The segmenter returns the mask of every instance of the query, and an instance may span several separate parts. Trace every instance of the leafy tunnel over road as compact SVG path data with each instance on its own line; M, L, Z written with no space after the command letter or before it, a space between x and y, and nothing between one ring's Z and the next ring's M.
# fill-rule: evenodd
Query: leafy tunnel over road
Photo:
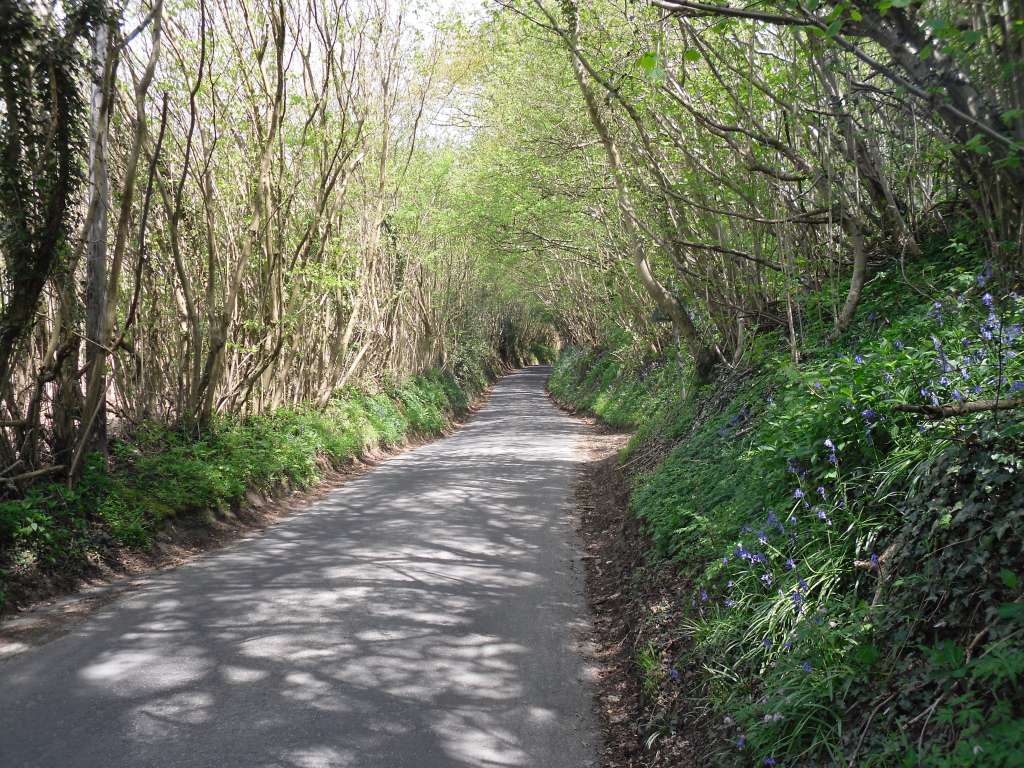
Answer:
M574 646L587 623L568 511L582 425L557 411L542 391L549 370L537 366L499 381L487 406L457 434L404 454L336 490L304 512L251 539L150 580L144 588L105 608L68 635L0 665L0 764L19 768L115 766L358 766L362 767L587 766L597 757L597 729L591 713L585 661Z

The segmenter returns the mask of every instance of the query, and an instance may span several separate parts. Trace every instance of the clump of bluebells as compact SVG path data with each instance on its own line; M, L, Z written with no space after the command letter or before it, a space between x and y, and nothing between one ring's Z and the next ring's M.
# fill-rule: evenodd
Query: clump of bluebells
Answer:
M659 466L641 480L630 502L661 554L673 557L695 586L681 623L695 645L678 664L699 662L703 675L665 676L684 688L698 683L723 723L720 750L746 766L844 764L857 746L860 710L843 702L876 702L892 663L903 652L876 636L874 600L887 566L884 554L901 522L899 506L916 467L988 421L1010 418L1006 413L982 412L945 420L899 410L900 405L921 409L1024 396L1024 301L986 271L971 272L944 264L923 264L913 283L940 286L924 299L899 276L879 274L866 286L862 320L838 341L826 341L828 328L817 329L819 344L806 343L804 361L794 366L780 343L725 407L703 413L700 397L679 403L678 388L670 393L680 415L662 431L645 432L677 445Z
M805 366L800 377L773 392L751 450L752 464L776 482L773 505L750 517L724 552L706 571L692 629L699 646L723 673L712 673L716 699L735 724L728 738L757 764L782 764L789 744L835 744L839 738L833 691L862 675L877 653L871 643L870 602L878 583L880 563L875 544L899 521L885 517L891 508L874 502L873 489L897 485L919 458L996 414L986 411L946 421L898 411L896 405L944 406L1019 396L1024 389L1024 299L1012 292L995 290L990 275L964 275L919 313L884 325L882 332ZM722 648L730 649L728 660L722 661ZM771 467L785 467L780 477Z

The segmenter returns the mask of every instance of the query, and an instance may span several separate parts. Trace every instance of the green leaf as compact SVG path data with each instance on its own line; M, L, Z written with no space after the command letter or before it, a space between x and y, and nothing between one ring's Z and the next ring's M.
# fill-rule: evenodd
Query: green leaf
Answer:
M698 50L693 48L689 48L684 51L683 56L684 60L691 62L695 62L701 60L702 56Z
M1009 589L1016 589L1019 583L1019 579L1018 575L1008 569L1004 568L1000 570L1000 577L1004 585Z
M637 60L637 65L647 73L650 74L658 65L658 58L656 53L652 52L647 52Z

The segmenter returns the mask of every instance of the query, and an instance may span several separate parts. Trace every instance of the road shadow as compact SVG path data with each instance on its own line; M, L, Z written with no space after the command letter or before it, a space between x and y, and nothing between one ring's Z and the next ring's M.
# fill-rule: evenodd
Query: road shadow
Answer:
M0 766L123 766L361 766L516 766L572 768L591 764L597 749L583 660L572 645L585 624L568 514L571 484L579 464L574 446L583 426L555 410L543 395L545 368L516 373L497 384L487 407L455 435L392 459L258 537L150 579L148 586L98 613L66 637L0 666Z

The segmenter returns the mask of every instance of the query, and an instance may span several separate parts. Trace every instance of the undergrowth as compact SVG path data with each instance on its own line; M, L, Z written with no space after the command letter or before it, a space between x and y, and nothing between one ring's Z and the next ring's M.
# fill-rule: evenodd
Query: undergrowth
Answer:
M696 584L691 611L678 619L697 654L665 663L699 667L697 676L663 675L665 681L698 679L698 689L687 693L709 702L720 737L709 753L717 765L1017 766L1024 751L1024 483L1024 432L1018 412L1005 410L936 420L898 410L899 405L928 405L1019 397L1024 389L1024 300L1005 285L995 285L983 264L963 265L964 244L954 241L933 248L930 259L876 275L867 286L857 325L833 342L813 303L804 306L803 358L795 363L783 338L763 336L740 367L708 387L691 388L688 371L672 357L640 361L627 344L612 350L567 352L549 383L557 398L592 411L611 424L636 428L630 453L658 441L666 448L654 470L640 477L631 496L631 509L644 523L659 556L674 559L682 576ZM650 681L653 653L647 648L638 663Z
M316 484L327 467L341 465L371 448L392 446L409 437L438 435L468 407L468 399L486 386L487 374L467 361L461 364L462 379L436 371L398 383L387 383L374 392L353 387L338 392L324 408L297 407L245 419L221 418L202 434L152 423L143 425L113 442L110 463L97 454L88 459L82 478L71 488L55 483L38 484L22 498L0 502L0 609L4 604L7 576L30 571L72 577L111 542L130 549L148 550L164 523L172 518L239 506L248 490L267 492L279 486L302 488Z

